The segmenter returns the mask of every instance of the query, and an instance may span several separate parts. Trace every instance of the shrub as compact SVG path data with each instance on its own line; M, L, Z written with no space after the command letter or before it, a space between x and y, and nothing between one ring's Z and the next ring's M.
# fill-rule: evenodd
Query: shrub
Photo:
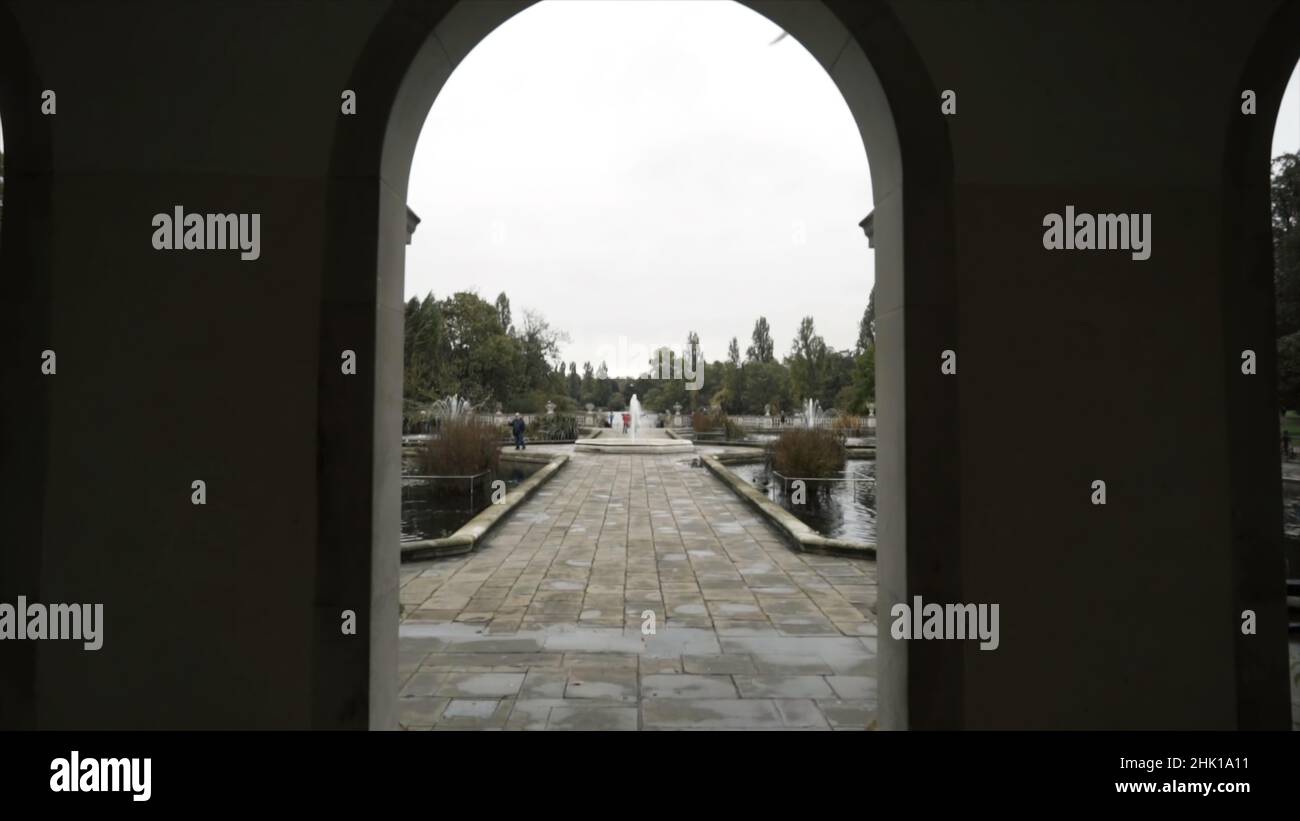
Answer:
M416 469L420 475L469 476L486 470L497 471L500 457L500 436L498 427L465 415L444 420L433 438L421 443L415 454ZM446 490L468 492L468 483L462 489L458 483L448 483Z
M791 428L783 431L769 448L768 457L772 468L783 475L792 478L831 477L842 471L846 463L846 453L842 437L833 430L822 428Z
M692 427L697 433L720 432L728 440L740 440L745 438L745 433L742 427L728 416L722 409L712 412L699 410L692 414Z
M557 394L551 396L550 401L555 405L558 412L571 412L579 410L578 402L571 397Z
M579 423L576 416L558 413L550 416L544 415L534 417L526 429L526 436L543 440L572 440L578 438L579 428Z
M867 427L866 420L862 417L850 414L841 414L833 420L832 429L838 434L845 436L860 436L866 431Z

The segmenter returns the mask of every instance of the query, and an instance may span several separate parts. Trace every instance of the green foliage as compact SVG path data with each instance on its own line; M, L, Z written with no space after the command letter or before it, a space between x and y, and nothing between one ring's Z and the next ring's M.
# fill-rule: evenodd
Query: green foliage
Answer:
M473 475L486 470L497 471L500 454L500 436L496 426L478 421L474 416L459 416L443 420L432 438L424 442L416 449L415 458L417 472L421 475ZM449 483L448 490L453 489L455 485Z
M701 390L687 390L696 380L684 378L680 351L667 354L661 379L654 359L642 376L632 379L610 377L605 363L560 363L559 344L568 338L533 311L524 311L521 325L513 324L509 298L502 292L492 304L467 291L439 300L430 295L407 302L404 348L404 421L411 427L427 419L428 404L440 396L456 394L467 398L482 410L542 414L549 399L562 411L578 410L589 403L600 409L623 410L635 393L646 409L670 414L676 404L686 413L716 404L728 413L762 415L769 406L774 414L795 409L800 399L812 397L841 411L863 413L874 396L874 346L860 353L831 350L817 333L811 316L803 319L786 362L777 361L772 352L771 329L763 316L755 323L752 343L742 362L738 340L732 338L725 360L708 363L699 352L699 336L693 331L687 335L688 350L697 351L696 367L704 371Z
M869 347L874 346L875 338L875 284L873 283L867 306L859 324L859 334L855 352L860 354Z
M1271 193L1275 283L1277 312L1276 333L1279 338L1300 331L1300 154L1287 154L1274 159Z
M873 342L863 352L857 356L852 380L853 400L852 405L847 409L857 413L865 413L875 398L875 369L874 365L875 347Z
M765 317L760 316L756 322L751 335L751 344L747 350L746 358L748 362L764 364L774 361L774 348L769 325Z
M807 316L802 319L798 330L792 342L791 351L786 361L790 371L791 386L794 394L802 399L810 398L825 398L825 380L828 361L828 349L822 337L816 333L813 317Z
M573 440L578 438L579 424L577 417L567 414L558 414L535 416L526 428L526 436L535 439L552 441L557 440Z
M1274 159L1271 195L1276 311L1278 401L1281 410L1300 409L1300 154L1287 154Z
M763 414L766 408L770 405L772 414L776 415L782 410L791 410L795 403L791 393L791 380L789 371L783 364L772 361L764 363L750 362L743 366L744 391L741 404L745 412L753 414Z
M768 458L773 469L789 478L807 478L832 477L843 471L846 461L846 454L843 439L837 432L824 428L792 428L782 432L775 442L769 445Z
M1278 400L1281 409L1300 409L1300 331L1277 339Z
M492 304L469 292L461 292L439 301L430 294L422 300L413 298L406 304L404 352L404 399L418 406L442 395L460 394L485 410L528 395L528 406L509 409L537 412L543 409L547 396L568 394L570 381L556 362L559 343L567 337L556 331L538 314L525 310L522 331L511 324L509 298L503 293ZM531 401L534 393L543 397L539 403Z

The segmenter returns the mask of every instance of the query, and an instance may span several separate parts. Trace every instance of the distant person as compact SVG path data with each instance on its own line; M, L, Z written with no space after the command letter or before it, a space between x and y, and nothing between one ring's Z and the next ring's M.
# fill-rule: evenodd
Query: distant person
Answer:
M524 434L526 425L521 415L517 412L511 423L511 428L514 438L516 450L526 449Z
M1285 459L1290 459L1292 456L1291 439L1289 431L1284 430L1282 434L1282 453Z
M622 413L622 419L623 431L627 431L630 427L631 421L631 413Z

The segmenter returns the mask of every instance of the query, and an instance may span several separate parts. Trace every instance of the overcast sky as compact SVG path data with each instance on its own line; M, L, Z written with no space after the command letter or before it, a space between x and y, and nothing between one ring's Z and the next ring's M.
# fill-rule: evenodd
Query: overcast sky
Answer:
M771 45L782 31L767 19L733 2L579 2L548 0L519 13L491 34L457 68L435 102L416 152L407 200L423 221L407 251L406 296L474 289L488 301L507 291L515 317L532 307L571 337L564 360L607 362L613 375L633 374L647 366L634 347L683 346L688 330L696 330L709 360L723 359L730 336L738 336L743 354L757 316L768 316L778 354L786 353L801 316L810 314L831 347L851 348L873 282L873 255L857 223L873 208L866 155L850 112L829 76L803 47L789 37ZM619 351L620 336L632 350Z

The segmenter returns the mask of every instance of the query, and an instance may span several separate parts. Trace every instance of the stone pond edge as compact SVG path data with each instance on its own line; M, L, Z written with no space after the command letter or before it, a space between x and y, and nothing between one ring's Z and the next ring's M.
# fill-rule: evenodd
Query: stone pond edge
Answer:
M700 455L701 463L743 500L756 510L786 538L796 550L807 552L872 559L876 558L876 545L853 542L821 536L796 517L767 498L742 478L727 468L717 457L710 455Z
M451 535L437 539L429 539L406 543L401 546L401 561L406 562L462 555L472 552L475 547L494 526L530 497L568 462L569 454L558 454L547 458L546 465L507 494L502 504L491 504ZM518 460L525 461L521 455Z

